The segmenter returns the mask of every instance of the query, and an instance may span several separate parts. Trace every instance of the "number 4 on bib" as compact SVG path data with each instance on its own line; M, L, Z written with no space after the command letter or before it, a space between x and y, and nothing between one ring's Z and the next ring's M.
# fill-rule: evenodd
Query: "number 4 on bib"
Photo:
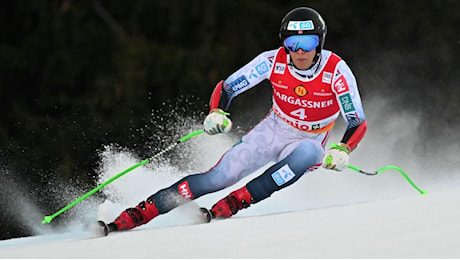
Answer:
M295 110L290 113L291 115L295 116L301 120L303 120L307 118L304 107L299 109Z

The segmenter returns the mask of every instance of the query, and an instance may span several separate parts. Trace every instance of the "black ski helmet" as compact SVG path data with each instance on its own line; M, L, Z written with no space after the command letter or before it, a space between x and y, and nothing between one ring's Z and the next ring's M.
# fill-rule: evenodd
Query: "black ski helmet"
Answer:
M327 31L326 23L318 12L311 8L305 7L299 7L292 10L286 14L281 23L279 34L280 39L283 44L284 39L292 35L319 35L319 43L316 49L316 57L314 63L319 59L321 52L323 48ZM287 49L285 47L286 53L289 53ZM303 22L301 23L293 23L295 22Z

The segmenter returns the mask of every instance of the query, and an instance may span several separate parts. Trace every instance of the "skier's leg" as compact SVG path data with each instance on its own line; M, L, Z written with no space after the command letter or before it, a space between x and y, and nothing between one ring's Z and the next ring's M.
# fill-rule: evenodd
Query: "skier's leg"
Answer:
M274 160L279 152L273 145L273 134L266 132L272 130L272 120L265 120L260 123L251 131L243 137L241 142L235 145L223 155L220 161L212 168L208 172L195 174L184 177L172 185L157 192L134 208L129 208L122 212L118 218L111 224L112 229L122 230L127 229L131 229L140 225L145 224L160 214L164 214L177 207L191 200L222 189L234 184L244 177L265 165L269 162Z
M320 165L322 156L324 152L322 145L314 140L307 140L299 143L293 151L286 157L272 166L259 176L251 181L245 186L231 193L227 196L216 203L211 210L216 218L228 218L235 214L240 210L271 196L274 192L286 187L297 181L305 172L313 170Z

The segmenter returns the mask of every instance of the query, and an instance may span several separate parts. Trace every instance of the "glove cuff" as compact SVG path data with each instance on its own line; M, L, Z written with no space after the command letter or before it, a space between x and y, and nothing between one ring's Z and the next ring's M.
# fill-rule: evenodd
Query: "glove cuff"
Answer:
M343 151L348 154L349 154L351 149L350 148L347 144L343 143L335 144L336 143L331 143L330 146L332 149L338 149Z
M231 114L227 112L226 112L221 109L217 108L213 109L209 112L212 113L212 112L228 116L229 115Z

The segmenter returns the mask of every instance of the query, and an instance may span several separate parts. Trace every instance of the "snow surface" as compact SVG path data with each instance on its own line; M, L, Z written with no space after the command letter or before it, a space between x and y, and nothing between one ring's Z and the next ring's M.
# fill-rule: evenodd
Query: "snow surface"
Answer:
M412 196L405 198L355 204L261 216L243 217L235 217L231 219L216 221L210 224L187 225L136 230L111 234L107 237L92 239L84 239L84 233L69 235L60 235L14 239L0 243L1 258L456 258L460 257L458 242L460 211L458 205L460 198L460 191L447 191L420 196Z
M368 119L371 128L360 147L352 155L350 163L368 171L374 171L388 164L396 165L404 169L414 182L429 193L421 195L396 171L389 170L375 176L367 176L348 170L341 173L320 169L303 177L293 185L274 194L270 198L241 211L231 219L214 221L204 225L197 212L199 207L210 207L218 200L261 173L263 169L222 191L202 197L155 219L149 223L128 232L113 233L106 237L96 238L84 230L82 222L100 219L110 222L124 209L135 205L156 191L173 183L179 178L191 173L208 170L219 159L222 153L238 140L236 135L198 136L180 145L180 154L183 166L173 162L153 163L138 168L107 186L102 191L108 198L103 202L88 200L81 203L64 214L75 214L75 221L71 221L65 230L39 224L46 213L36 209L23 218L35 220L28 227L35 231L35 236L0 241L0 258L460 258L459 236L460 230L460 196L458 170L453 170L450 162L458 160L458 145L439 141L440 151L430 150L430 159L417 157L419 140L415 134L420 125L416 116L401 111L396 115L385 117L387 105L374 100L369 113L376 116ZM101 155L101 168L97 169L101 183L125 169L142 160L129 151L121 151L108 146ZM337 141L343 132L339 129L330 141ZM194 131L185 129L184 134ZM67 198L67 203L71 202L73 198Z

